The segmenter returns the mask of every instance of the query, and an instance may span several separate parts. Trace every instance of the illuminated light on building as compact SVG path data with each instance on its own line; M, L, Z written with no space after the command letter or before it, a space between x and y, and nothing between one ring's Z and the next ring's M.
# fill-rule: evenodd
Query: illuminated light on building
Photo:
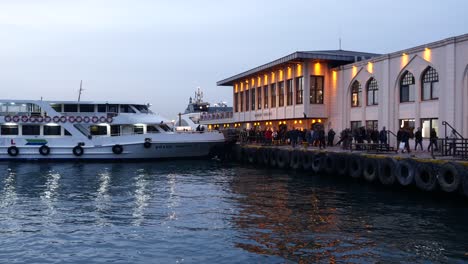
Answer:
M314 119L313 118L312 123L316 123L316 120Z
M373 63L372 62L368 62L367 66L367 70L369 73L373 73Z
M354 78L357 74L357 68L358 67L354 66L352 68L352 78Z
M318 119L318 123L321 123L323 121L320 119Z
M279 81L283 81L283 70L279 70Z
M291 67L287 67L287 77L288 79L292 78L292 68Z
M264 74L264 85L267 85L268 81L268 75L266 74Z
M409 57L407 53L403 53L402 55L401 62L401 68L403 68L408 64L409 58Z
M297 124L297 120L294 120L294 124Z
M296 75L297 77L302 76L302 66L301 64L297 64L296 69Z
M429 48L425 48L423 55L424 59L427 61L431 61L431 50Z
M252 77L251 82L252 87L255 86L255 79L253 78Z
M299 120L299 123L302 124L302 120Z
M259 75L257 78L257 86L260 86L261 84L261 78Z
M275 77L276 79L275 72L272 72L271 75L271 82L275 82L276 81Z
M317 61L314 65L314 71L316 75L321 74L321 64L318 62Z
M235 91L237 94L238 90L238 84L236 82L235 87Z
M244 84L242 81L240 85L240 90L243 91L244 89Z
M332 71L332 77L334 82L338 81L337 80L337 71Z

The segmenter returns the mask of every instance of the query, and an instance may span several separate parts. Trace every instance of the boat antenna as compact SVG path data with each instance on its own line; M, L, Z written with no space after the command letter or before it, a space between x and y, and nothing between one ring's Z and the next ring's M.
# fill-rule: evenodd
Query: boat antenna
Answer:
M82 79L80 82L80 86L78 98L78 102L80 102L81 94L84 89L82 89Z

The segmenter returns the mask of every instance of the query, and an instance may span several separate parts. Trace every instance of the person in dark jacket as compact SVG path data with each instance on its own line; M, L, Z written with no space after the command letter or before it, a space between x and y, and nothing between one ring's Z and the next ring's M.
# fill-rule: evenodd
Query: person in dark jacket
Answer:
M331 128L328 133L328 146L333 146L334 139L335 135L336 134L332 128Z
M438 139L437 134L435 128L432 128L430 134L430 143L428 147L428 151L430 151L431 147L433 149L435 146L435 151L438 151L437 140Z
M400 149L400 144L402 141L403 132L403 128L400 128L398 131L396 136L397 140L397 153Z
M320 150L323 146L323 148L326 148L325 139L325 133L324 128L320 128L318 132L319 148Z
M387 133L385 125L379 133L379 138L380 144L381 144L387 147L388 149L387 138Z
M423 139L421 129L422 128L418 127L417 130L414 135L415 139L415 145L414 150L417 150L417 146L419 145L421 149L422 150L423 150L422 141Z
M409 153L411 152L410 149L409 143L410 133L408 129L403 129L402 131L401 138L401 142L405 143L404 144L404 147L402 151L403 152L405 152L405 150Z

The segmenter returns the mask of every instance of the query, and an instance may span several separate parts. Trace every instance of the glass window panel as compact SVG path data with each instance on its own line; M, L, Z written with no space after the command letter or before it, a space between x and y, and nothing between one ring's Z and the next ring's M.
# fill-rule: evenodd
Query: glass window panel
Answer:
M78 112L78 105L76 104L64 104L64 112L74 112L74 113Z
M80 105L80 112L94 112L94 105L92 104L83 104L85 105Z
M40 125L23 125L22 128L22 134L25 135L40 135Z
M61 126L50 126L46 125L45 127L44 125L44 135L48 135L57 136L61 135Z
M0 131L2 135L18 135L18 126L16 125L1 125L1 131Z
M422 94L423 96L422 100L429 100L431 99L430 95L431 97L431 83L423 83L423 94Z
M439 95L439 82L433 82L432 85L432 99L438 99Z

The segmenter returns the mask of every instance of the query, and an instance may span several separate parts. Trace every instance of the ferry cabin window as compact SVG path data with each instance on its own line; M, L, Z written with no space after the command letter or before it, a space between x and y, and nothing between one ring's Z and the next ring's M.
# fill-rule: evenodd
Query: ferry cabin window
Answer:
M143 134L144 129L143 126L134 126L133 132L136 134Z
M64 104L64 112L74 112L74 113L78 112L78 105L76 104Z
M120 127L120 125L111 125L111 136L119 136L121 132Z
M44 125L44 135L47 136L60 136L61 134L61 126L50 126L46 125L45 127Z
M149 125L147 127L147 133L160 133L160 132L155 126Z
M171 130L168 125L167 125L163 123L159 125L164 131L170 131Z
M118 111L118 105L107 105L107 112L112 113L117 113Z
M101 113L105 113L107 110L107 106L104 104L98 104L97 107L97 112Z
M95 136L103 135L107 135L107 126L106 126L92 125L94 126L90 126L90 129L91 135L97 135Z
M62 112L62 105L60 104L51 104L50 106L57 112Z
M22 135L40 135L40 125L23 125L22 128Z
M148 107L145 105L134 105L135 108L141 113L148 113L149 111L148 112Z
M94 111L94 105L92 104L84 104L80 105L80 112L87 113L93 113Z
M131 107L130 105L120 105L120 113L135 113L135 112Z
M71 136L71 134L68 130L64 129L64 135L67 136Z
M0 131L2 135L18 135L18 126L16 125L2 125L1 127L1 131Z

